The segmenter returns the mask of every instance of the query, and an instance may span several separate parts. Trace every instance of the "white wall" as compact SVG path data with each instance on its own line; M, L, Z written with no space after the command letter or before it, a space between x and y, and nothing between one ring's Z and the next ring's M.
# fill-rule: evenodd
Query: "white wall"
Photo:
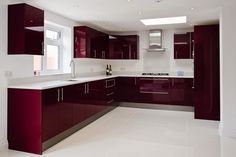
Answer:
M0 49L0 147L6 147L7 141L7 92L6 94L7 88L7 79L5 76L5 72L7 71L11 71L12 73L12 77L25 77L32 76L33 74L33 60L32 56L7 56L7 2L6 0L2 0L1 2L0 0L0 17L1 21L0 26L0 42L1 40Z
M221 26L220 30L221 38L221 53L220 51L221 63L221 124L220 128L221 133L223 136L227 136L236 137L236 104L235 100L236 92L235 93L236 85L236 69L235 71L236 64L235 59L236 61L236 38L235 40L236 32L236 22L235 18L233 18L236 14L236 2L232 2L232 4L230 3L225 3L221 11L221 16L220 20Z
M33 56L21 55L22 56L18 55L17 56L13 55L7 55L7 7L8 1L6 0L1 0L0 3L0 20L1 18L0 27L0 149L4 147L7 147L7 90L8 78L4 75L11 75L10 78L12 78L33 77ZM50 12L45 12L45 18L48 22L49 21L68 27L66 28L73 28L71 27L78 24L75 22L62 17L56 15ZM70 39L68 39L68 43L72 45L72 41L69 41L73 39L72 38L70 34ZM10 74L6 74L9 70ZM71 47L69 51L72 51ZM70 33L72 34L72 29Z

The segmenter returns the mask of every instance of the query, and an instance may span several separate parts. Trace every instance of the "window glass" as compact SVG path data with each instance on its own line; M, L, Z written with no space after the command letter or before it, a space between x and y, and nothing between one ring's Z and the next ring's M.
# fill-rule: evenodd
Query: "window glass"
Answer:
M50 30L46 30L46 38L50 39L51 40L58 40L59 38L59 32Z
M59 47L54 45L47 45L46 51L47 53L47 70L58 70L59 68Z

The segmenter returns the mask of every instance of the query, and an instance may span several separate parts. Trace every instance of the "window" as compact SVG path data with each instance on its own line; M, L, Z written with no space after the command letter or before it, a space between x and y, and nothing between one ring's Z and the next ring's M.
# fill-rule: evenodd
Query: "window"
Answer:
M62 37L62 29L52 26L46 26L45 29L44 49L44 56L34 56L34 71L38 71L42 74L51 74L62 73L62 61L63 57L62 50L63 46Z

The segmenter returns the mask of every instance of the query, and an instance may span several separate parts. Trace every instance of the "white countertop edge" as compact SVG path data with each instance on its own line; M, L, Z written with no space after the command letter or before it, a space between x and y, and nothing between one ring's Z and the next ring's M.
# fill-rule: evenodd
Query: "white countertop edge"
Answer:
M9 85L8 88L11 89L20 89L37 90L42 90L54 88L66 86L77 84L78 84L95 81L106 79L109 79L119 77L149 77L166 78L193 78L193 76L176 76L172 75L166 76L157 76L139 75L115 75L111 76L102 76L84 77L80 77L75 79L81 79L77 81L67 81L71 78L69 78L66 80L57 80L53 81L37 82L33 83L19 84Z

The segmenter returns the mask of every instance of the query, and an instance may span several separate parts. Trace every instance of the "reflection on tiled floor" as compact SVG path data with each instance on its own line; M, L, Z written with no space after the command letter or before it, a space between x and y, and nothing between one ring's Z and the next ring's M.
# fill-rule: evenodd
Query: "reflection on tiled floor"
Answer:
M136 109L119 107L66 139L43 153L42 157L236 157L236 139L222 138L218 135L218 122L210 121L194 120L192 112L167 111L161 110ZM30 154L9 150L0 152L0 157L38 157L38 155Z

